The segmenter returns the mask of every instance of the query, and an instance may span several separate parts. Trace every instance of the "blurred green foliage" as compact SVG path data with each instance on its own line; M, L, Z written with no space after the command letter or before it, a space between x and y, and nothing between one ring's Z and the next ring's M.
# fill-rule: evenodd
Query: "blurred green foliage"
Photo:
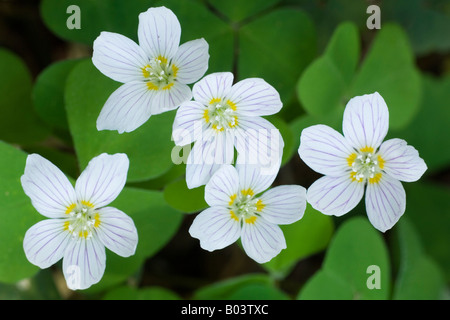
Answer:
M448 251L450 219L450 147L449 143L450 59L450 5L446 0L378 1L382 19L380 31L366 28L368 2L351 0L165 0L101 1L83 0L42 0L39 6L33 1L28 2L49 31L44 35L54 40L40 39L44 51L52 55L51 63L39 66L33 74L28 67L34 53L23 56L7 46L0 49L0 299L64 299L69 298L106 299L441 299L450 281L450 255ZM301 129L321 122L341 130L343 107L352 96L378 91L386 100L390 113L390 137L402 138L418 150L430 168L420 182L405 184L408 208L399 223L385 235L379 233L368 223L363 204L341 219L333 219L308 207L302 220L283 228L288 247L269 263L259 266L244 255L237 244L225 250L222 257L202 250L187 232L192 215L206 208L202 188L188 190L184 182L184 165L173 165L171 131L175 111L154 116L135 132L120 135L115 132L98 132L95 126L96 118L109 95L120 85L100 73L90 61L92 44L101 31L117 32L137 41L138 14L153 6L168 6L178 17L182 27L182 42L204 37L210 45L210 64L207 72L233 71L236 81L249 77L262 77L279 91L284 107L278 115L267 118L280 129L285 141L283 165L275 184L299 184L307 187L318 176L302 164L297 153ZM127 186L112 205L131 215L138 229L139 241L136 255L126 259L108 253L105 274L100 283L83 292L68 292L62 289L60 267L40 271L26 260L22 247L24 232L41 218L23 192L19 181L25 166L26 153L38 152L53 162L74 180L91 158L103 152L126 152L131 162ZM67 6L74 4L81 8L81 29L67 29ZM367 289L368 265L379 265L381 272L381 289ZM16 13L21 11L20 5L14 1L6 5ZM55 59L53 43L57 43L60 57ZM70 54L75 47L82 51L75 58ZM27 15L14 18L26 25Z
M390 266L388 252L382 237L371 225L367 220L360 217L357 217L345 222L336 232L327 250L322 268L312 277L308 281L299 294L299 299L386 299L390 296ZM367 287L368 278L373 274L369 266L376 266L380 275L379 284L379 288L375 289ZM325 289L331 286L331 290Z

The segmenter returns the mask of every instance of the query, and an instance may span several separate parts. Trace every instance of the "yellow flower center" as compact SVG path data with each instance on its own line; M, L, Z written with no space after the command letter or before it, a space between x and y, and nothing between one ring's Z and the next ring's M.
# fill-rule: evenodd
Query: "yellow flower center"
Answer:
M74 203L67 207L65 214L67 215L66 220L63 225L63 229L71 233L74 238L78 236L80 238L90 239L92 236L96 228L97 228L101 225L100 215L97 211L92 203L88 201L83 200L76 204Z
M265 206L265 205L261 199L254 197L254 191L250 188L244 189L237 193L230 196L229 207L231 218L237 221L241 221L250 224L254 224L256 220L260 217L261 212Z
M142 72L146 82L148 90L169 90L174 84L179 68L175 65L171 63L164 57L160 55L156 58L152 59L146 66L142 68Z
M361 182L367 181L371 184L378 183L383 175L382 169L384 168L385 161L380 155L375 152L374 148L366 146L348 156L347 159L348 166L351 167L350 177L352 181Z
M237 108L235 103L228 99L224 100L220 98L212 98L204 112L203 118L204 118L206 123L211 125L211 128L218 132L234 128L238 125L238 118L236 112Z

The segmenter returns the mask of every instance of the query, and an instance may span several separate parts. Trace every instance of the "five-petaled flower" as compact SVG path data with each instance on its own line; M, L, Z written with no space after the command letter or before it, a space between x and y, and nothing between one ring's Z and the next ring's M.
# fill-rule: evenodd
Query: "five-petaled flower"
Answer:
M85 289L98 282L104 274L106 259L105 247L123 257L134 255L138 240L137 230L131 218L121 211L115 208L106 206L118 196L125 184L129 163L128 157L124 154L117 154L113 155L103 154L93 158L77 180L74 188L65 175L53 164L37 154L30 154L27 159L24 175L20 178L25 192L31 199L33 205L39 213L48 218L37 223L26 232L23 243L25 253L28 260L41 268L47 268L63 258L63 272L69 289Z
M234 147L242 160L250 164L258 164L270 171L278 171L284 143L278 129L261 116L275 114L281 109L282 105L278 92L270 85L261 78L251 78L242 80L233 85L233 73L227 72L210 74L195 84L193 88L194 101L185 102L180 105L174 121L172 137L176 145L183 146L196 141L187 159L186 174L186 180L189 188L194 188L206 184L212 175L224 164L232 164L234 157Z
M209 58L207 42L203 39L192 40L179 46L181 29L178 19L172 11L164 7L149 9L139 15L138 37L139 45L130 39L120 34L108 32L102 32L94 42L92 62L104 74L114 80L123 83L107 100L97 120L97 130L116 130L120 133L133 131L147 121L151 115L159 114L176 108L183 102L191 99L192 95L191 90L188 85L199 80L207 70Z
M280 253L282 249L286 248L286 242L279 224L291 224L302 218L306 207L306 189L297 185L285 185L275 187L263 193L274 181L276 174L262 174L261 167L254 165L242 165L237 164L236 168L230 165L223 165L212 177L205 187L205 200L211 206L199 214L194 220L189 230L191 236L200 240L200 244L203 249L210 251L224 248L241 238L243 248L249 257L260 263L265 263Z
M374 227L383 232L393 227L405 211L406 203L406 196L405 191L400 181L410 182L418 180L427 169L425 162L420 158L417 150L400 139L391 139L383 142L389 128L389 114L387 106L383 98L376 92L372 94L355 97L349 101L344 111L343 126L343 136L332 128L324 125L317 125L304 129L301 134L299 152L301 159L314 170L324 175L310 186L307 193L307 200L316 209L327 215L341 216L355 207L361 200L366 189L366 197L365 201L368 218Z

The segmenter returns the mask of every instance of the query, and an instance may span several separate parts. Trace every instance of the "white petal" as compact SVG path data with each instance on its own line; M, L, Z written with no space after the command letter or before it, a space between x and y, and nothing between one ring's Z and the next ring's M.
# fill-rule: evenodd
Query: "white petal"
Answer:
M186 180L188 188L195 188L207 183L214 173L224 164L231 164L234 156L234 135L230 132L216 132L212 129L206 131L201 139L197 140L188 157L186 165Z
M262 216L268 221L275 224L290 224L299 220L303 217L306 206L306 190L304 187L296 185L282 185L271 189L266 192L260 197L263 206L261 213Z
M239 186L239 179L238 174L236 170L233 166L229 165L223 165L211 178L205 187L205 199L207 203L211 206L222 206L226 207L230 202L232 196L237 194Z
M181 104L176 114L173 126L172 134L172 138L177 146L183 146L191 143L199 139L207 127L207 123L203 118L206 109L204 105L199 103L195 101L189 101Z
M238 173L239 177L239 186L240 190L246 190L251 189L255 195L267 189L271 186L277 175L278 171L279 170L267 171L262 167L258 165L254 165L245 163L239 156L236 162L236 169Z
M172 11L164 7L149 8L147 11L139 14L138 36L139 44L144 50L149 57L156 57L161 56L169 60L175 56L180 42L181 28L179 21Z
M230 212L230 210L224 207L211 207L198 214L194 220L189 230L191 236L200 240L200 245L204 250L212 251L224 248L235 242L239 238L241 231L240 223L234 219Z
M54 165L48 160L37 154L32 154L27 157L24 175L20 178L25 193L31 200L33 205L40 214L50 218L59 218L64 217L66 209L76 202L76 197L74 189L72 185L64 174Z
M238 152L240 161L248 164L259 165L264 170L264 174L275 174L278 172L284 147L284 141L278 129L265 119L260 117L244 117L242 116L238 118L238 127L236 130L236 148Z
M348 176L335 177L325 176L317 180L308 188L307 195L307 201L311 204L313 208L327 215L331 215L340 216L350 211L359 203L363 196L364 192L364 183L362 182L352 181L349 171Z
M97 120L97 130L116 130L120 133L133 131L146 122L152 114L151 109L151 105L156 92L157 91L149 90L144 82L131 82L122 85L110 95L102 109Z
M98 237L105 247L122 257L128 257L134 254L135 252L138 241L138 236L136 228L132 219L127 215L118 209L111 207L106 207L98 210L100 222L97 231Z
M314 125L303 130L300 139L299 156L309 167L315 171L324 175L335 176L340 176L350 168L347 159L354 151L354 150L340 133L328 126L324 125Z
M343 126L343 132L345 137L354 148L361 149L367 147L371 147L375 150L380 146L388 131L389 123L389 113L388 108L383 98L376 91L375 93L352 98L348 103L344 111Z
M156 91L152 99L151 104L151 114L153 115L163 113L175 109L180 106L184 102L189 101L192 97L192 93L190 88L185 84L175 81L171 87L167 89L160 89Z
M205 105L208 105L212 99L224 98L231 88L233 80L233 74L230 72L221 72L207 75L193 86L193 96L195 100Z
M264 263L269 261L280 253L282 249L286 249L286 244L284 236L280 227L275 224L270 223L259 217L252 223L244 223L243 225L241 239L243 247L247 255L258 263Z
M197 188L208 183L208 182L217 170L219 170L222 165L220 164L208 164L204 163L198 164L194 164L186 163L186 184L189 189Z
M39 222L27 230L24 238L23 245L26 256L29 261L42 269L49 267L54 264L62 258L69 242L72 238L69 232L64 229L64 223L65 219L48 219Z
M104 153L92 159L77 180L75 188L79 201L87 201L91 203L97 208L99 208L109 204L119 195L125 184L129 165L129 161L127 155L122 153L111 155Z
M395 224L404 213L406 205L406 194L401 182L388 176L384 173L378 183L368 183L366 197L366 208L368 217L373 226L377 229L383 232L393 227Z
M92 62L103 74L116 81L124 83L134 81L142 81L144 77L142 69L146 66L149 60L144 51L132 40L120 34L108 32L101 32L100 36L94 41L93 50Z
M87 239L80 237L72 240L66 250L63 260L63 273L65 277L68 288L72 290L80 290L89 288L92 285L100 281L104 273L106 262L105 248L98 239L94 237Z
M208 68L209 55L208 51L209 47L208 43L203 39L199 39L190 41L183 44L179 47L175 57L173 58L172 62L178 69L176 77L179 82L186 84L190 84L199 80L205 73Z
M271 115L279 112L282 107L282 104L279 93L270 85L262 79L258 78L249 78L238 82L233 85L226 97L236 105L238 113L245 116L254 116Z
M401 181L410 182L417 181L424 173L428 169L423 159L419 157L419 153L414 147L407 145L406 141L399 139L391 139L384 142L380 147L379 154L384 161L383 170L392 177Z

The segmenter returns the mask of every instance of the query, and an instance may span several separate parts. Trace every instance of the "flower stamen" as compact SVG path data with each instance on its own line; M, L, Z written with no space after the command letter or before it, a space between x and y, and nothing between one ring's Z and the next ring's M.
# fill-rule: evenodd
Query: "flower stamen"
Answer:
M157 90L161 89L165 90L170 89L173 85L176 79L176 75L178 71L178 67L168 62L167 58L160 56L151 60L142 70L143 75L147 83L148 90Z
M265 206L261 199L255 198L253 190L251 188L242 190L238 193L233 195L230 197L229 208L231 216L234 220L252 224L258 219L260 213Z
M351 169L350 177L352 181L363 182L368 181L370 184L379 182L381 178L382 174L382 170L384 166L384 161L382 157L374 152L374 148L370 147L366 147L361 149L357 153L353 153L347 158L347 162Z
M236 113L236 105L229 100L222 102L222 98L214 98L210 101L206 110L205 110L203 118L205 119L206 123L210 124L213 129L217 131L221 131L228 130L237 126L238 124L238 119Z
M72 210L68 214L69 216L63 225L63 229L71 233L75 239L77 235L80 238L90 239L93 235L95 229L99 227L101 223L100 216L91 203L87 201L82 201L79 203L68 207Z

